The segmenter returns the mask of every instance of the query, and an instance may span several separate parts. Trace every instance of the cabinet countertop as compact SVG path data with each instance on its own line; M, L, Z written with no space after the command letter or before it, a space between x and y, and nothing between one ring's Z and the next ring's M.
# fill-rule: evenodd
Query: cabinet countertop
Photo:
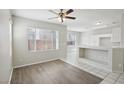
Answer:
M86 48L93 49L106 50L110 50L114 48L121 48L119 47L107 47L95 46L91 46L81 45L83 46L78 46L78 48Z

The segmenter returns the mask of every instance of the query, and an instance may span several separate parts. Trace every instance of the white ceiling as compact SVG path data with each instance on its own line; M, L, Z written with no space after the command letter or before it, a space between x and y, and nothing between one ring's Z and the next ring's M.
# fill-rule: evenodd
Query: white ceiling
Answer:
M54 23L67 25L67 26L69 30L78 31L84 31L94 29L110 26L115 25L119 25L120 21L121 15L124 11L124 10L120 9L121 10L111 9L74 9L74 12L69 15L71 16L75 16L76 18L76 20L70 20L68 19L63 22L65 23L61 23L57 20L59 19L48 20L48 18L53 17L57 16L56 15L48 11L50 10L47 9L14 9L11 11L13 15L19 16L21 17L28 18L36 20L40 20L49 22ZM100 25L96 25L97 22L101 22L101 24ZM58 12L60 11L56 9L54 11ZM112 24L112 22L116 22L116 24Z

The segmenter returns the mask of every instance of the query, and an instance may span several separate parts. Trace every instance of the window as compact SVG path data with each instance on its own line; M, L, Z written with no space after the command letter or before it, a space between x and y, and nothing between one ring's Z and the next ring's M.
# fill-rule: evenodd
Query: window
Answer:
M67 35L67 45L70 46L75 46L76 44L76 32L68 32Z
M28 50L32 51L36 50L34 51L41 51L54 49L58 49L58 32L57 31L53 31L39 28L34 28L30 27L28 30Z

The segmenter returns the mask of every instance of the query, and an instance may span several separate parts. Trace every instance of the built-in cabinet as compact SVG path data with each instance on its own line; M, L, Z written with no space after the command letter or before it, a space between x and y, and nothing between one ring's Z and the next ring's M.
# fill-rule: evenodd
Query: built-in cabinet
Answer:
M77 55L79 62L83 62L88 64L93 65L99 68L110 71L111 72L123 72L123 53L124 49L122 48L112 48L100 47L84 46L79 46L78 48L78 52L77 54L79 55Z
M96 32L83 32L80 37L80 45L95 46L106 47L110 47L115 46L116 47L120 47L121 37L121 30L120 26L116 27L106 29L103 29L100 33L100 29L98 33L98 30L96 34ZM102 32L105 31L105 33Z
M120 47L121 37L121 28L119 27L115 27L111 29L112 31L112 33L110 34L99 35L99 39L98 37L99 41L99 46L108 47L117 46L115 47Z
M86 46L79 46L78 51L78 58L79 62L84 62L88 64L96 66L96 67L104 69L110 71L112 70L112 65L111 61L112 63L111 59L112 61L111 56L112 52L111 48L98 47Z
M112 28L112 42L120 42L121 40L121 28L119 27L115 28Z
M123 65L124 63L123 53L124 49L120 47L120 43L122 42L121 38L122 40L121 33L122 35L121 28L120 26L117 27L110 28L108 29L104 29L105 33L100 32L98 33L99 32L95 33L97 32L91 33L87 33L83 34L81 38L82 42L80 43L82 43L78 48L78 56L79 62L83 62L94 65L94 66L102 68L108 70L112 72L123 72L123 67L124 69Z
M112 34L102 34L104 35L99 35L98 38L100 48L101 47L111 47L112 46L111 37L112 39Z

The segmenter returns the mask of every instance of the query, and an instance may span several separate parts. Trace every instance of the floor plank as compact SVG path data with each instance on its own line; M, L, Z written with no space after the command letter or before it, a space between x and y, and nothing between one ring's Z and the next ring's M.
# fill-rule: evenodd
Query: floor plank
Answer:
M12 77L11 84L97 84L101 82L102 80L102 79L82 70L71 65L60 60L53 60L55 61L51 61L39 64L23 67L18 68L14 69Z

